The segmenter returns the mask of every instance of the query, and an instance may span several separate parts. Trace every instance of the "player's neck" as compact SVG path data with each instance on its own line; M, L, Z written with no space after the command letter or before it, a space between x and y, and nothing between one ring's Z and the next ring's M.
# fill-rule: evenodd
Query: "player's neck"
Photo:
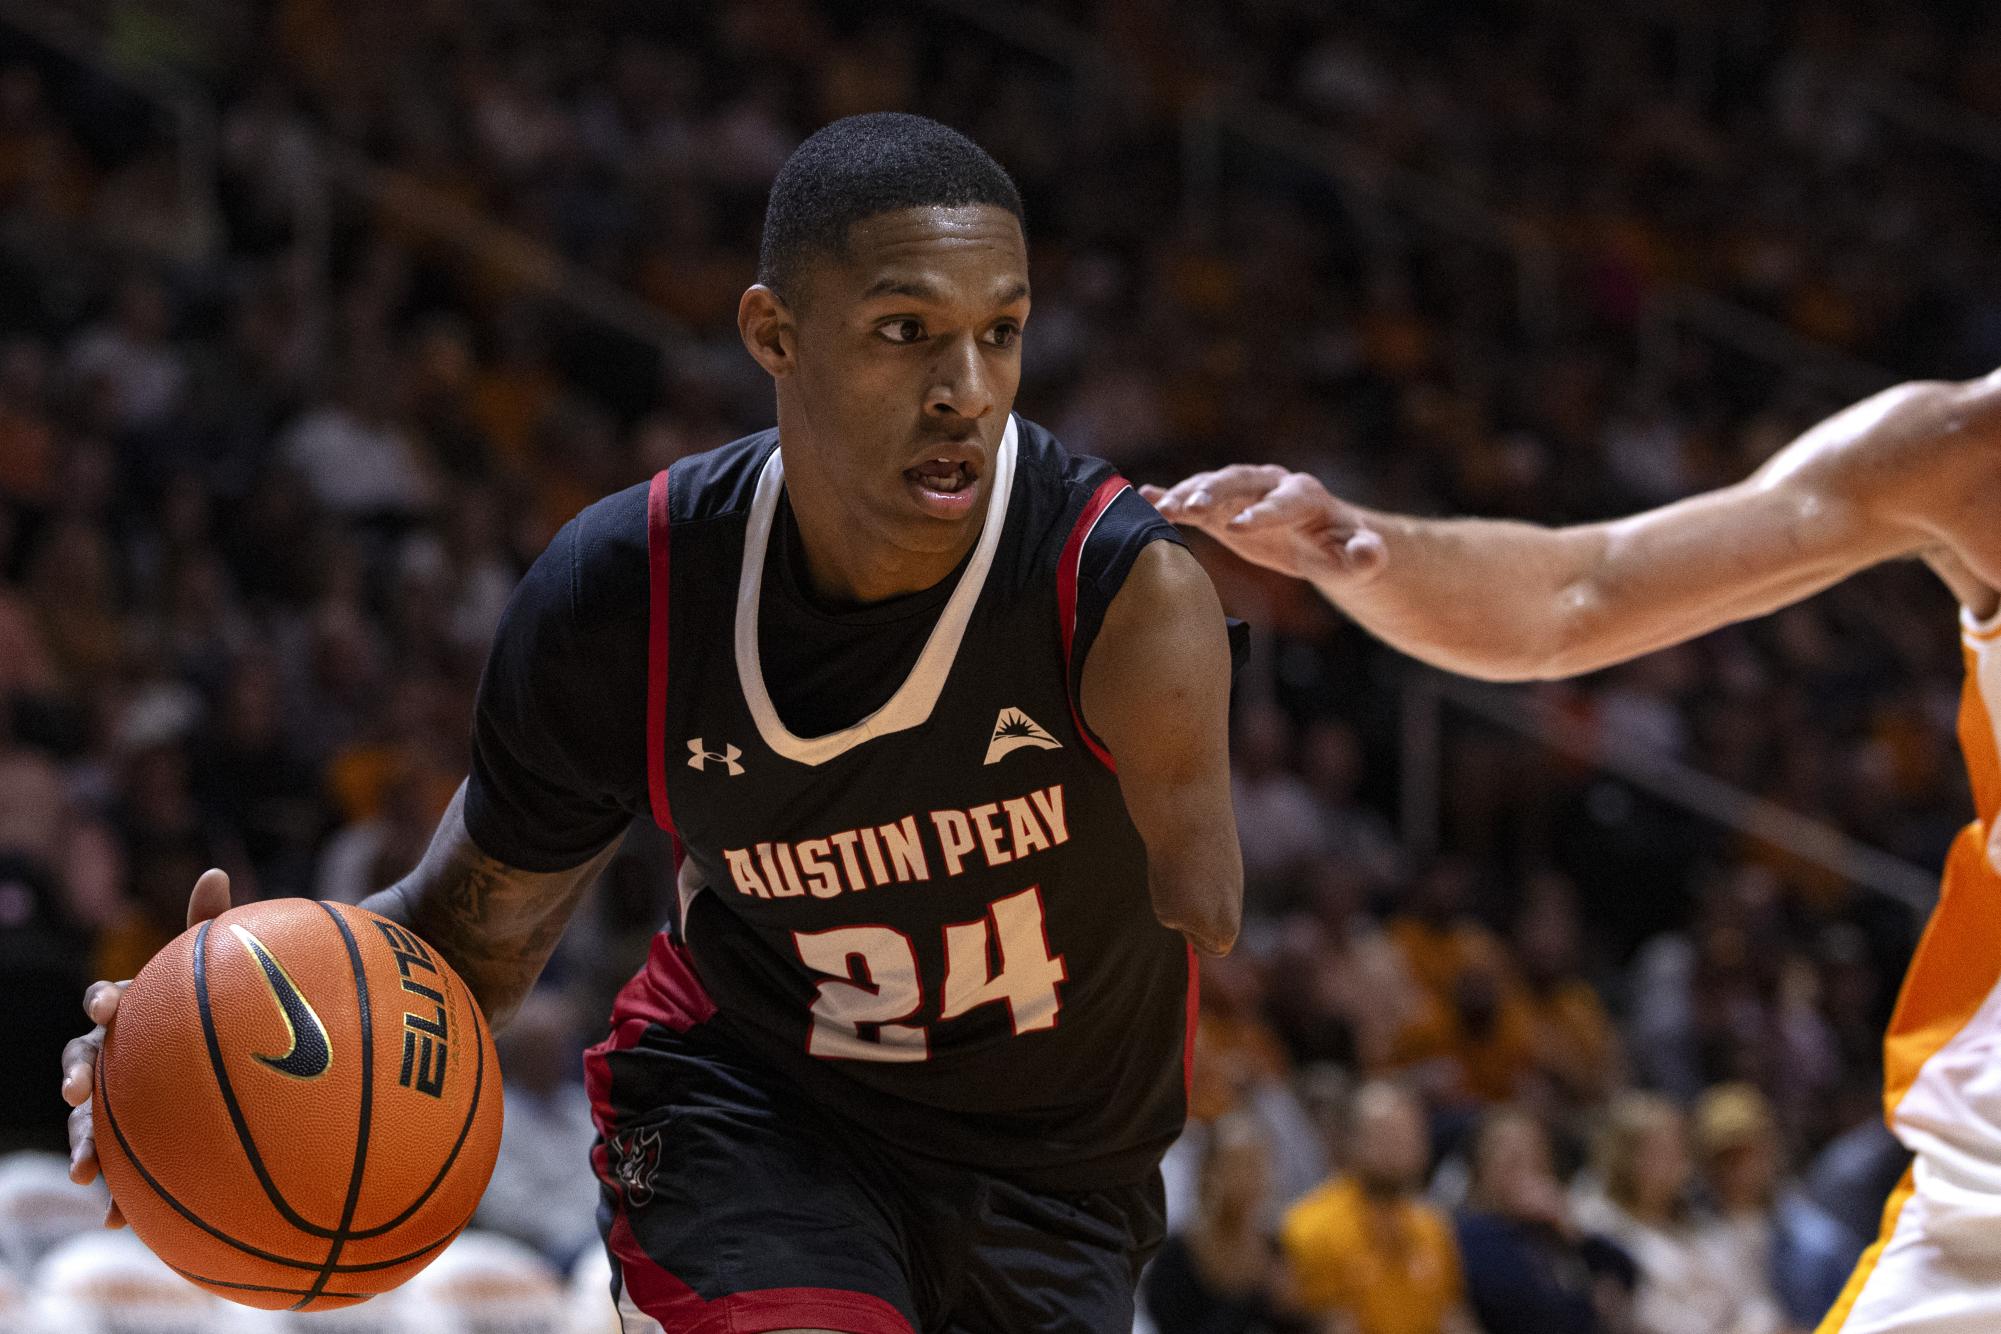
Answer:
M833 605L867 605L931 589L954 572L978 537L983 513L976 510L961 543L946 552L912 552L871 541L838 513L814 513L811 506L801 506L799 491L787 488L800 534L806 575L813 597Z
M799 533L807 581L813 597L833 605L863 606L930 589L954 573L981 534L991 493L966 518L958 540L948 549L937 552L906 549L882 542L849 518L831 483L788 476L786 492Z

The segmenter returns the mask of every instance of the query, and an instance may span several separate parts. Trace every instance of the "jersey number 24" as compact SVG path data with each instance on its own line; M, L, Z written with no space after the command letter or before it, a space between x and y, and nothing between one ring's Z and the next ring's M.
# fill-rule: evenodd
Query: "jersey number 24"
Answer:
M816 1057L894 1062L923 1061L929 1056L928 1028L906 1022L924 1005L916 955L908 936L890 927L868 924L793 935L802 962L827 977L818 986L807 1050ZM986 918L944 927L946 963L939 1021L949 1020L989 1003L1006 1003L1015 1035L1055 1027L1060 1006L1057 985L1067 978L1063 958L1050 954L1039 888L1032 888L991 903ZM998 939L999 968L994 969L992 944ZM873 1026L874 1036L863 1036L863 1025Z

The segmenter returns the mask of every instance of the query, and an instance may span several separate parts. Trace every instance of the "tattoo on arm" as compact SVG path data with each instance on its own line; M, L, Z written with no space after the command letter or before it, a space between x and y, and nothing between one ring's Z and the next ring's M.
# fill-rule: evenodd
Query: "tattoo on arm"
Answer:
M463 823L463 785L447 810L424 858L403 880L362 902L362 906L408 926L443 955L467 985L496 1031L506 1023L539 976L585 890L616 851L618 839L580 866L557 872L531 872L512 867L485 854L473 842Z

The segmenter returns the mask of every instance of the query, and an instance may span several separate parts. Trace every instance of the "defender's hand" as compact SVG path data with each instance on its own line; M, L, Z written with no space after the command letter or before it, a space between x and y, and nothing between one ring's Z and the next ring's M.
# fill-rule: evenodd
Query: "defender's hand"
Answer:
M1166 519L1205 531L1241 558L1288 575L1310 580L1336 593L1343 585L1358 586L1380 574L1387 555L1382 536L1369 526L1363 512L1330 494L1315 477L1271 465L1237 465L1195 475L1167 489L1144 485L1140 492Z
M68 1127L71 1150L70 1178L78 1184L88 1184L98 1173L93 1134L91 1095L95 1064L107 1028L129 981L96 981L85 992L84 1009L95 1026L91 1032L68 1042L62 1056L62 1097L73 1109L69 1116ZM211 869L199 876L189 901L187 924L190 928L225 911L230 905L229 877L220 869ZM107 1212L106 1226L121 1227L125 1223L114 1200Z

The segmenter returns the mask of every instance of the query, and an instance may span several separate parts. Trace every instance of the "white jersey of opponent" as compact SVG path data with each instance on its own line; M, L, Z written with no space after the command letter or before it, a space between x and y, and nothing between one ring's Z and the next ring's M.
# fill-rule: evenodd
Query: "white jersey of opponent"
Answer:
M1957 836L1949 854L1938 901L1906 977L1885 1042L1885 1108L1890 1127L1915 1156L1913 1167L1886 1205L1882 1236L1864 1255L1845 1292L1820 1327L1820 1334L1987 1334L2001 1330L2001 871L1989 842L2001 809L2001 612L1983 622L1963 614L1962 633L1967 674L1958 728L1975 800L1975 820Z

